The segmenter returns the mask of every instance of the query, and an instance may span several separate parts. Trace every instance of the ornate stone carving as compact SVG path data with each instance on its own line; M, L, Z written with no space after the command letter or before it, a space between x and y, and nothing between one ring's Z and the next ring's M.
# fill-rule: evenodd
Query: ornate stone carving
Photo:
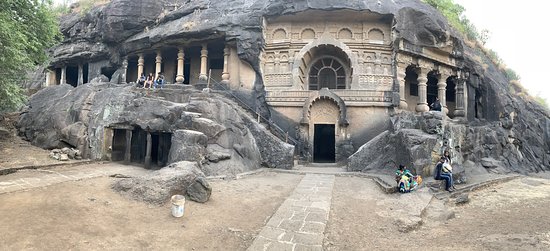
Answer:
M339 116L339 110L337 105L334 101L326 99L321 99L323 100L318 100L314 102L311 108L310 113L310 122L314 124L319 123L326 123L337 124Z
M292 86L292 75L287 73L272 73L268 74L264 74L264 78L266 86L271 87L287 87Z
M393 77L391 76L385 75L387 76L382 75L368 74L362 74L364 75L359 75L359 88L362 89L374 90L385 91L390 91L392 87L393 83Z

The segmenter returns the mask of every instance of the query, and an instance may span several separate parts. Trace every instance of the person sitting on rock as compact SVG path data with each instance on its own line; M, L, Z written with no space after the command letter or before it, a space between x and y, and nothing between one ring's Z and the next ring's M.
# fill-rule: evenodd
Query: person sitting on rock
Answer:
M148 73L150 74L148 75L144 84L143 88L152 88L153 84L153 80L154 78L152 73Z
M142 73L137 82L138 87L140 87L144 86L146 79L145 73Z
M399 165L399 167L397 171L396 172L396 180L398 187L399 191L403 193L409 192L413 190L418 186L421 181L420 182L417 180L421 180L421 176L415 176L403 165Z
M431 109L431 110L436 111L441 111L442 108L441 103L438 97L436 97L435 101L430 105Z
M455 190L451 187L454 187L453 183L452 172L446 172L443 170L446 159L446 157L442 156L436 166L434 172L434 179L439 180L445 180L446 182L445 187L447 191L452 192Z
M159 85L161 89L163 88L165 81L163 74L159 72L156 81L155 79L154 88L155 90Z

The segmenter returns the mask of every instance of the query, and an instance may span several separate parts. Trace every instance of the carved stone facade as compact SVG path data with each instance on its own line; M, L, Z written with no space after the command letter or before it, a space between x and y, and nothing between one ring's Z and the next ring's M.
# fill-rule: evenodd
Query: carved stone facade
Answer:
M312 10L292 15L266 18L264 23L265 49L261 59L266 96L266 100L271 109L286 119L301 124L296 133L307 147L308 161L317 161L316 150L318 128L328 124L334 125L334 140L327 141L330 146L323 147L335 147L336 162L345 161L347 152L353 152L340 147L356 148L383 131L392 111L408 110L419 112L430 111L430 106L436 98L440 100L443 112L451 116L461 116L464 105L463 91L458 76L460 72L456 65L456 59L452 56L452 42L441 48L426 48L412 45L392 37L392 17L372 13L341 10L333 11ZM352 113L348 122L347 109L335 109L340 106L351 108Z

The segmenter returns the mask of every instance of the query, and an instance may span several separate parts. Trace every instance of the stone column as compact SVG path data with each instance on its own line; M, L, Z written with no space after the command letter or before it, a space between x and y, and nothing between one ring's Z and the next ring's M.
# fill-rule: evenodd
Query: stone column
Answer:
M139 54L138 63L138 68L137 72L138 76L137 75L137 80L139 80L139 79L143 73L144 71L144 58L143 54Z
M77 86L79 86L83 84L84 83L83 80L83 66L84 65L80 64L78 66L78 75Z
M399 108L403 110L407 110L408 106L405 95L406 93L405 89L405 85L406 69L407 65L403 64L398 64L397 67L397 76L399 83L399 91L400 99Z
M132 134L132 130L126 130L126 146L125 151L124 160L126 163L130 163L131 161L131 144Z
M157 50L157 54L155 60L156 58L156 66L155 79L157 78L159 74L162 70L161 66L162 62L162 57L160 49L158 52Z
M66 84L66 66L63 66L61 69L61 73L60 84Z
M228 69L228 63L230 52L230 48L226 46L224 49L224 62L222 76L222 83L229 83L230 75Z
M416 111L419 112L425 112L429 111L429 107L427 103L427 84L428 80L427 76L428 70L429 69L420 67L418 69L417 67L418 79L417 77L418 85L418 93L419 101L416 107Z
M437 85L438 87L438 97L440 101L442 109L441 111L445 113L443 114L448 114L448 109L446 103L446 89L447 85L446 81L449 76L447 75L449 74L441 73L440 74Z
M123 60L122 65L122 71L121 82L123 83L127 83L127 74L128 64L128 60L126 56Z
M179 50L177 56L177 71L176 82L180 84L182 84L183 83L185 79L184 72L184 56L185 56L183 48L179 48Z
M146 149L145 163L145 168L148 169L151 167L151 163L152 159L151 157L152 143L152 137L150 132L148 130L147 132Z
M460 78L459 80L458 78L455 87L455 106L454 116L457 117L465 117L466 113L465 112L465 104L464 87L466 82L466 78Z
M45 79L45 84L42 86L45 87L50 86L51 78L51 73L49 69L46 69L45 73L46 81Z
M203 81L205 81L208 79L207 72L207 60L208 54L207 45L205 44L202 45L201 56L201 63L199 79Z

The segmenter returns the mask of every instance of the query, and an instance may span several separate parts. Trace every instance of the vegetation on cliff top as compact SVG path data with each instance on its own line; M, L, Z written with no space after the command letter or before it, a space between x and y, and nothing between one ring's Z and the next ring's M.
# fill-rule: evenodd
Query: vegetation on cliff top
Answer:
M25 96L23 91L19 85L24 79L23 71L46 61L47 59L46 49L52 46L59 37L59 29L56 19L51 10L52 4L50 0L0 0L0 38L0 112L8 111L16 109L23 104L25 100Z
M454 2L454 0L421 0L432 6L441 12L452 26L466 37L471 42L471 47L478 47L481 51L486 56L505 74L510 81L509 85L511 90L516 90L516 94L527 94L525 89L520 82L520 75L512 69L506 66L504 62L500 57L497 52L484 46L489 38L489 31L485 30L479 31L471 21L464 15L465 9L464 7ZM535 96L534 99L545 107L550 107L547 101L543 98L539 96Z

